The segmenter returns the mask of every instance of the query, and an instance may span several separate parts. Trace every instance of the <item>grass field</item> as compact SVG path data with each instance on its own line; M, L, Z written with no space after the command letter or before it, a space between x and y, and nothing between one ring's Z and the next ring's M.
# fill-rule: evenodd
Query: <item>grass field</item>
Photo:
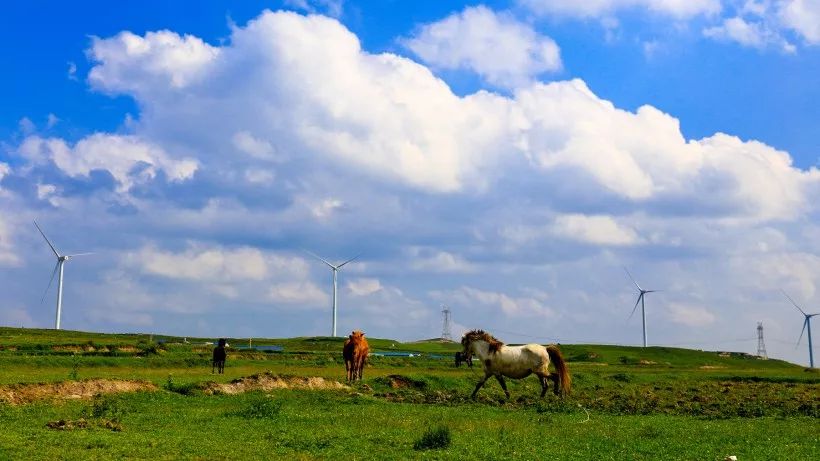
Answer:
M481 369L454 368L450 357L460 346L436 341L412 343L369 339L373 351L421 353L415 357L371 357L363 382L350 387L337 385L344 380L340 338L253 339L254 345L281 345L281 351L230 350L225 375L211 375L210 348L203 339L140 335L109 335L64 331L0 328L0 454L0 459L476 459L627 459L720 460L731 454L740 459L820 460L820 373L791 364L742 355L668 348L634 348L617 346L561 345L573 376L573 392L568 398L537 398L540 387L535 378L508 382L512 398L506 401L498 384L489 380L475 401L468 399ZM79 389L94 389L100 380L141 381L151 390L84 397ZM228 339L234 347L247 345L247 339ZM258 388L259 383L279 383L281 388ZM55 383L36 392L33 383ZM11 396L30 399L11 404ZM322 377L307 384L306 377Z

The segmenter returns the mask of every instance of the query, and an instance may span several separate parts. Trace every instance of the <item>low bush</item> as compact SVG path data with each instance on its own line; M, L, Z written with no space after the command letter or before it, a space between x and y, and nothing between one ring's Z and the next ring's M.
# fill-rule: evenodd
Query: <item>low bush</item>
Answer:
M447 426L440 426L428 430L414 443L413 448L416 450L441 449L449 447L452 441L451 432Z

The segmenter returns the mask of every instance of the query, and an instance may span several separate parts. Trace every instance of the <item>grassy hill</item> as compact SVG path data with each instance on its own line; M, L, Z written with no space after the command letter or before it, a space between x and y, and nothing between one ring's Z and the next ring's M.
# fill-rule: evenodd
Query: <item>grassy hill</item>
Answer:
M489 380L473 402L469 395L482 375L480 366L455 368L451 356L461 345L436 339L402 343L391 339L369 338L372 351L413 353L413 356L370 356L363 382L345 386L341 350L344 337L253 338L253 346L279 346L262 350L246 349L248 338L227 338L232 346L224 376L211 374L211 339L144 334L109 334L0 327L0 419L7 423L0 435L0 459L59 459L66 453L85 453L78 458L117 459L291 458L296 459L541 459L559 452L558 459L722 459L729 453L741 459L817 459L820 445L816 435L820 429L820 373L780 360L760 360L750 355L661 347L561 344L572 375L572 393L568 396L539 398L540 387L536 378L506 381L513 398L506 400L496 380ZM428 453L414 449L424 430L441 426L452 432L452 446Z

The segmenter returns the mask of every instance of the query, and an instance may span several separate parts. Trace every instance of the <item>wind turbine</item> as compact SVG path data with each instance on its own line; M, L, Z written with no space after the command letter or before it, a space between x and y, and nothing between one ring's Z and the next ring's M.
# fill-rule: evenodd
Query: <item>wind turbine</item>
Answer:
M643 347L647 347L647 331L646 324L645 305L644 301L646 293L656 292L660 290L646 290L640 287L639 285L631 275L625 266L624 269L631 280L639 291L639 294L634 308L632 312L629 317L630 319L635 312L639 303L641 304L642 312L643 336Z
M809 351L810 367L814 369L813 352L812 345L811 326L810 322L811 318L815 316L820 315L820 313L808 314L799 307L787 294L783 290L783 293L789 300L805 317L802 330L799 338L797 343L797 347L802 339L802 336L805 331L808 330L808 341Z
M356 256L336 265L332 264L323 258L311 252L304 250L307 253L321 261L331 268L332 272L333 287L332 306L332 336L335 337L337 336L336 332L337 330L336 326L337 322L337 274L340 269L347 264L358 258L360 255Z
M53 252L57 259L57 261L50 280L41 300L41 304L53 281L55 275L59 270L59 275L57 292L56 316L55 321L55 329L60 329L62 303L64 267L65 262L74 257L79 256L93 254L91 253L81 253L69 255L61 255L52 243L46 236L38 224L34 221L35 225Z

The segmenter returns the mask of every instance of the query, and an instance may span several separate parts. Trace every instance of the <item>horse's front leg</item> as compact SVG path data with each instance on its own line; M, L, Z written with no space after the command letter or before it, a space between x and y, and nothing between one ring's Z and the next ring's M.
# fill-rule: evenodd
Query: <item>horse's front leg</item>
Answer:
M508 392L504 378L500 375L496 375L496 378L499 383L504 391L507 399L510 399L510 393Z
M479 390L489 378L492 374L485 374L485 375L477 384L471 396L472 399L475 399L476 395Z

